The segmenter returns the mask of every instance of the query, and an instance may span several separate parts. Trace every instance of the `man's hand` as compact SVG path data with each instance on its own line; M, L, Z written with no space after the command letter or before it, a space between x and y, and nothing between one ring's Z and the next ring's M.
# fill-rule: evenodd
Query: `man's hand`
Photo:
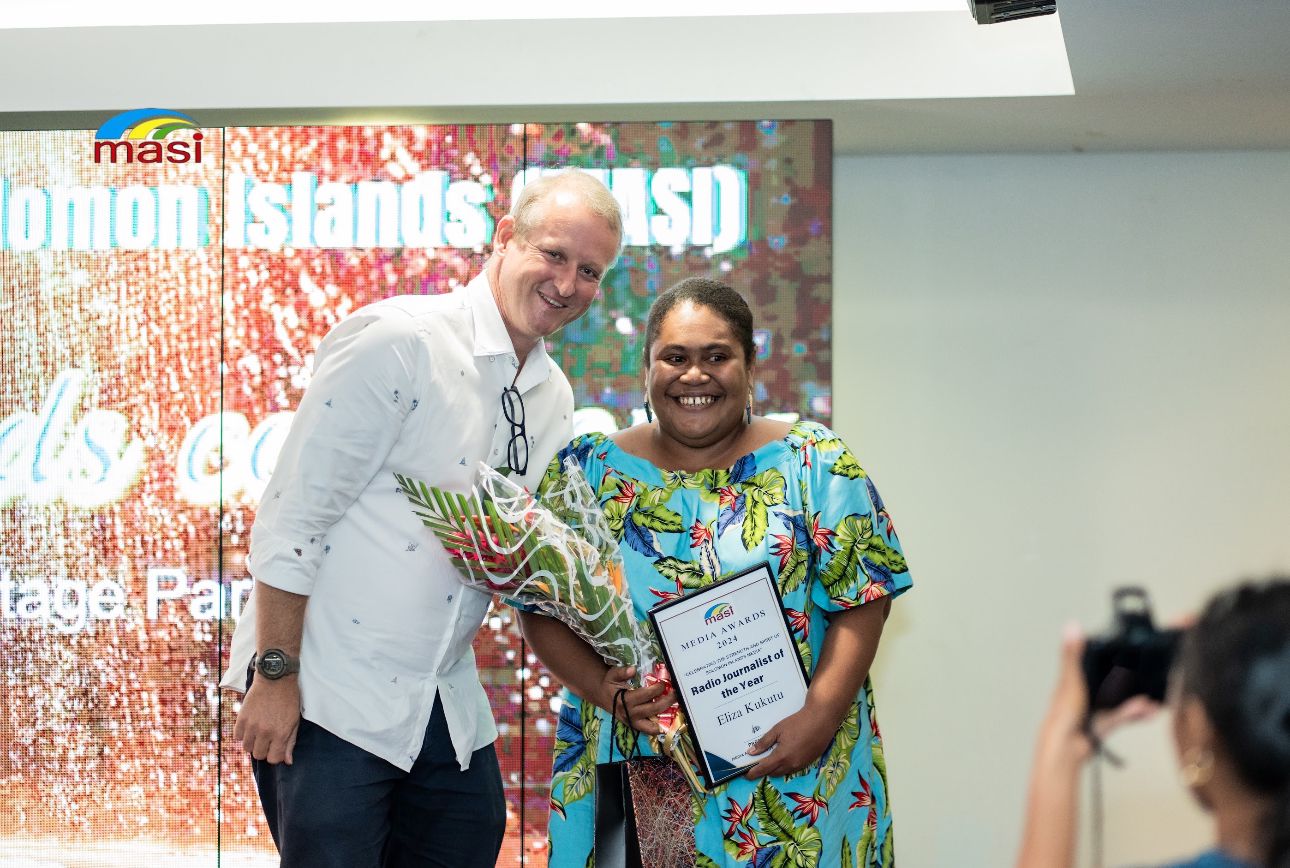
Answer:
M281 763L291 764L300 721L300 693L297 675L290 675L274 681L259 677L255 678L245 696L234 729L234 738L241 741L244 747L253 758L274 764Z

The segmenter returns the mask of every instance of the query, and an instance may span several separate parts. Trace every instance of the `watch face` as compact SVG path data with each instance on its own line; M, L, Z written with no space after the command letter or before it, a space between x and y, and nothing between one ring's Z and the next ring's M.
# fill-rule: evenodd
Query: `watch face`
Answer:
M280 678L287 673L288 666L286 658L280 651L270 650L260 657L257 669L264 677L272 680Z
M259 664L259 669L266 678L281 678L286 670L286 662L281 654L273 654L271 650L271 653L266 654Z

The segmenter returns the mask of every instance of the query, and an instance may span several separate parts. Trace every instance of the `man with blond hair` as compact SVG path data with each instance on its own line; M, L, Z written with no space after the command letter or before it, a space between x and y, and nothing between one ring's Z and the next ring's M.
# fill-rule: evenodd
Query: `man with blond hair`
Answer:
M263 808L284 868L376 868L380 866L494 866L504 834L506 812L494 743L497 732L470 645L487 609L490 596L461 584L445 552L423 529L394 480L396 471L447 489L468 490L479 460L509 471L520 483L534 489L549 461L572 436L573 397L568 380L546 353L543 339L586 312L620 249L623 223L617 203L602 183L584 172L570 170L528 183L496 227L492 253L481 275L449 295L393 297L362 308L337 325L318 346L313 377L291 425L253 527L249 564L256 586L235 634L224 687L246 691L233 733L250 754Z

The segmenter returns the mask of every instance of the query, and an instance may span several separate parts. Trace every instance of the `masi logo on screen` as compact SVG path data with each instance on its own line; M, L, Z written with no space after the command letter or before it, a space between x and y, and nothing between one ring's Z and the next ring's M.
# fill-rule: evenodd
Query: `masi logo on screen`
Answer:
M96 132L93 147L93 162L154 164L167 163L201 163L203 134L199 131L192 133L191 139L181 138L169 140L172 134L182 130L195 129L198 124L189 116L175 111L153 108L145 108L124 112L108 120Z

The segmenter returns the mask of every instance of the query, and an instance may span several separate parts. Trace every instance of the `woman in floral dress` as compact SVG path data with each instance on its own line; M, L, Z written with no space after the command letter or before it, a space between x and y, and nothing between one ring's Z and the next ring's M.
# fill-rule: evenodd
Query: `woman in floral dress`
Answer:
M782 423L750 414L754 349L751 312L739 293L719 282L697 278L684 281L658 297L646 329L648 422L609 436L590 434L574 440L553 462L542 485L558 484L567 455L579 463L620 542L630 592L640 620L655 603L680 597L727 574L768 562L775 575L797 649L811 679L805 707L768 730L751 751L758 761L745 775L694 799L695 866L888 866L893 863L892 828L884 757L868 674L892 600L912 584L890 517L869 478L841 440L820 423ZM535 653L567 687L557 734L552 787L550 865L565 868L593 866L595 764L610 761L611 728L658 733L657 716L675 701L663 684L631 688L611 725L614 691L634 681L632 670L610 667L563 623L535 612L521 612L521 625Z

